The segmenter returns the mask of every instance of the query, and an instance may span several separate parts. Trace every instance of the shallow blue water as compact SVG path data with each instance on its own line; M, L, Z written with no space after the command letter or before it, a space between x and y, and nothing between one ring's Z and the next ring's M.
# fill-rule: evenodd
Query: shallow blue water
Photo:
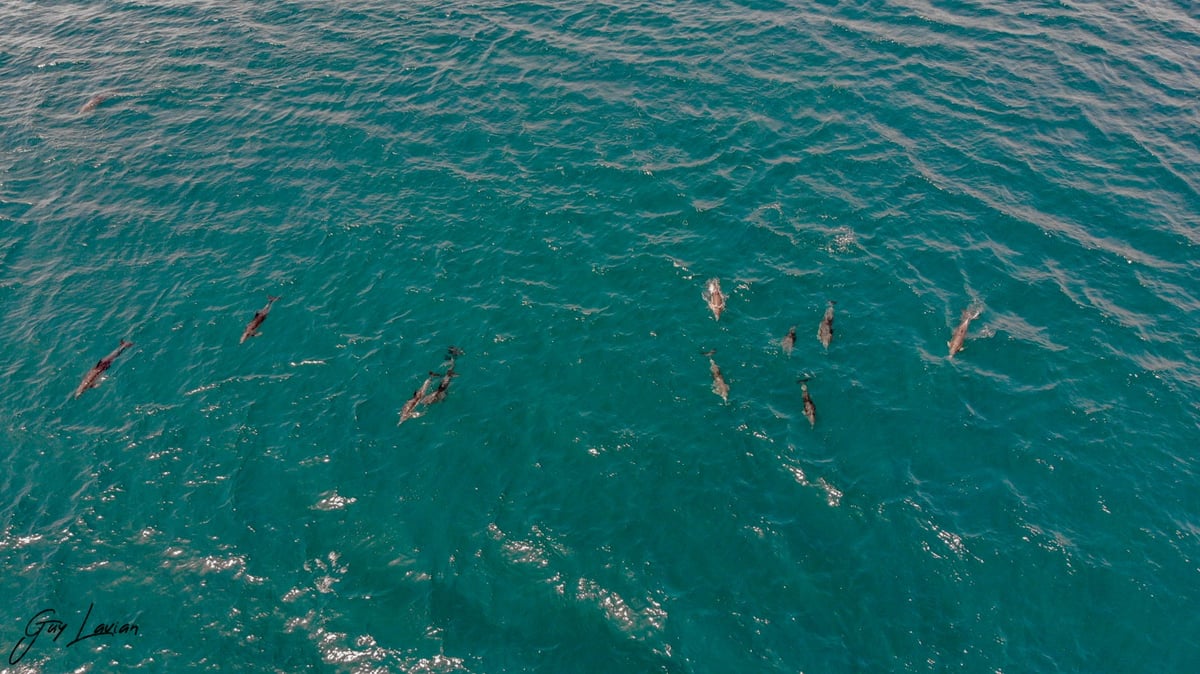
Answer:
M164 2L9 3L0 8L0 373L0 589L4 671L788 672L897 671L1187 672L1200 668L1200 359L1200 16L1185 2L556 2L492 3ZM446 399L397 427L398 411L453 344L464 349ZM71 398L82 377L123 338L134 341L97 388ZM966 308L982 309L960 354L948 359L947 342ZM237 342L268 294L280 296L258 338ZM700 293L716 276L729 298L716 322ZM837 301L833 343L825 350L815 336L828 299ZM809 376L816 426L804 417L797 378ZM707 352L713 349L730 397L715 396ZM70 642L110 622L133 631ZM792 325L799 335L790 356L778 344ZM56 641L45 619L67 623Z

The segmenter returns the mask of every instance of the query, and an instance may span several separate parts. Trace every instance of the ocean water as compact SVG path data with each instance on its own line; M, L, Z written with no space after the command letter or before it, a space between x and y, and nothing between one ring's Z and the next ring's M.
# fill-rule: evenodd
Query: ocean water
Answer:
M0 5L0 582L0 672L103 672L1192 672L1200 668L1200 14L1192 2L669 0L485 2L107 0ZM398 426L399 410L454 344L462 349L446 399ZM84 374L123 339L134 341L96 388L72 397ZM949 359L947 342L965 309L980 309L962 352ZM280 296L256 339L238 340L268 294ZM715 321L700 293L716 276L729 298ZM837 301L833 343L825 350L815 336L828 300ZM713 393L708 351L730 385L727 403ZM805 419L798 380L807 376L817 423ZM792 325L799 336L790 356L778 343Z

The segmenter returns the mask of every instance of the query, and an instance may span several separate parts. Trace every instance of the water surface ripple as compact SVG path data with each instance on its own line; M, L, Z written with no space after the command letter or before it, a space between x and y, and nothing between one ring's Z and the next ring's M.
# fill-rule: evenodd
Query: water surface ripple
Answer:
M1200 505L1196 440L1200 435L1200 20L1189 3L717 0L500 3L85 1L4 5L0 121L0 488L1 637L15 671L394 671L398 672L1193 671L1200 665ZM36 612L53 607L72 633L92 604L97 621L138 624L140 631L68 645L43 635L16 664L11 653ZM463 348L447 398L397 427L398 411L453 345ZM97 387L72 400L79 379L123 338L135 342ZM947 341L965 309L982 309L960 353L948 359ZM237 340L268 294L281 296L254 340ZM715 322L700 293L717 276L729 298ZM833 343L825 350L815 336L828 300L837 301ZM814 427L802 413L801 376L818 410ZM708 351L731 392L714 396ZM778 344L792 325L798 340L790 356Z

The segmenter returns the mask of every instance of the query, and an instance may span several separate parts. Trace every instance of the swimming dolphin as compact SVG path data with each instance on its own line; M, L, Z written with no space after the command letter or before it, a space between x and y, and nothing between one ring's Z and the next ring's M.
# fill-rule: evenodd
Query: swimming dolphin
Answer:
M719 278L714 277L707 281L706 288L702 295L713 314L715 320L719 320L721 314L724 310L726 297L721 291Z
M783 350L786 354L790 355L794 347L796 336L796 329L793 325L785 336L781 339L780 343Z
M452 378L459 375L451 369L443 375L436 390L432 393L419 400L421 404L428 405L434 404L444 400ZM430 373L435 375L438 373Z
M89 370L74 393L74 397L77 398L88 389L96 387L99 383L102 375L111 365L116 358L125 350L134 344L121 338L118 348L101 360Z
M252 319L246 327L241 337L240 343L244 343L249 338L261 335L258 329L266 319L273 303L281 297L268 295L268 302L262 310L256 312Z
M955 354L963 349L965 340L970 322L980 316L982 308L975 309L974 312L969 308L962 312L962 321L955 330L950 341L946 342L949 348L949 357L952 358Z
M435 372L430 372L428 376L421 386L406 403L401 410L397 426L415 415L415 408L424 398L428 389L431 384L439 375Z
M831 300L822 320L819 326L817 335L819 340L827 350L832 339L833 333L834 305L837 303Z
M94 95L80 108L79 113L81 114L94 111L101 103L113 97L113 93L99 93Z
M803 407L804 414L809 421L811 426L815 428L815 421L816 417L815 406L808 391L806 382L811 378L806 377L797 380L802 385Z
M713 378L713 392L722 397L723 401L728 402L728 397L729 387L721 372L719 367L711 356L716 353L714 349L703 354L709 357L710 363L710 368Z

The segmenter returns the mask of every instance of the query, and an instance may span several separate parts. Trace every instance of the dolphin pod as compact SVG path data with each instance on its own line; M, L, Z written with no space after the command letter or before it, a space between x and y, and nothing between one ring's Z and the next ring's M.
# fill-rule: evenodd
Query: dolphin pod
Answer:
M438 403L444 400L452 379L459 374L454 370L457 356L465 354L462 350L455 346L450 346L445 358L447 366L446 372L442 375L438 386L433 393L422 398L421 403L427 405Z
M420 405L428 406L444 401L453 381L457 376L456 361L465 351L455 346L450 346L445 354L445 372L430 371L420 386L405 403L400 411L398 425L420 415L417 410ZM123 352L133 346L133 342L121 339L118 347L89 370L74 392L74 399L101 383L103 374ZM963 311L960 324L954 329L951 339L947 342L949 359L963 350L971 321L978 318L984 309L981 305L975 304ZM716 321L725 309L726 295L721 291L719 278L713 277L707 281L703 296ZM259 329L280 297L268 294L266 305L254 315L243 331L239 344L261 334ZM709 360L713 392L728 403L729 385L714 358L715 349L702 352ZM827 350L832 340L835 300L830 300L817 331L818 339ZM815 428L816 408L807 386L810 376L796 380L801 384L803 411L811 426ZM796 329L793 325L779 342L785 354L791 355L796 343ZM437 384L431 393L435 380Z
M446 398L447 392L454 377L459 376L455 370L456 360L458 356L464 355L465 351L455 346L450 346L445 357L446 371L442 373L430 371L422 386L410 397L401 410L398 425L409 419L420 415L416 410L418 405L427 406L441 402ZM426 393L434 380L439 380L437 387L432 393Z
M434 392L423 397L420 402L426 406L441 402L445 399L447 391L450 385L452 378L458 376L458 373L450 369L443 374L437 388Z
M439 375L431 371L421 386L405 404L401 410L398 426L402 424L407 420L418 415L415 411L416 406L422 402L430 385Z

